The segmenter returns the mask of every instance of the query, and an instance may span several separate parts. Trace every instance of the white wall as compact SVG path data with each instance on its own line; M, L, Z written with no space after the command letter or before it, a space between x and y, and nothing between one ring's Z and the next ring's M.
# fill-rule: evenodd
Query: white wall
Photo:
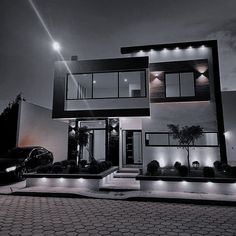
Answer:
M54 162L63 160L67 159L68 139L68 124L58 121L52 119L51 110L29 103L22 101L20 105L18 121L17 146L31 146L35 145L44 147L52 152L54 156Z
M225 134L227 152L227 156L228 162L231 165L235 165L236 167L236 112L235 105L236 95L236 91L224 91L226 92L222 92L222 99L224 116Z

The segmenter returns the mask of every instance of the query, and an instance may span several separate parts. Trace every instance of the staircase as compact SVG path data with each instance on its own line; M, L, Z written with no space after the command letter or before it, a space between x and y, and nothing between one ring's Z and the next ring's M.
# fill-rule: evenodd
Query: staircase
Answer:
M115 172L112 178L102 185L99 190L102 191L132 191L139 190L140 188L140 181L138 181L134 178L139 174L139 169L129 168L122 168Z

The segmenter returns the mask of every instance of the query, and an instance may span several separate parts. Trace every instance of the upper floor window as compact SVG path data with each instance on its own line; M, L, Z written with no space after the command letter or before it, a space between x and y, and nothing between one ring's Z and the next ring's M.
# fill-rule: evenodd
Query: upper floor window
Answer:
M144 70L142 71L135 71L113 72L100 73L78 74L68 74L67 78L66 91L66 99L69 100L94 99L105 98L118 98L141 97L146 97L146 74Z
M194 73L192 72L184 72L180 73L166 73L165 75L166 93L166 97L191 97L195 96L195 92Z

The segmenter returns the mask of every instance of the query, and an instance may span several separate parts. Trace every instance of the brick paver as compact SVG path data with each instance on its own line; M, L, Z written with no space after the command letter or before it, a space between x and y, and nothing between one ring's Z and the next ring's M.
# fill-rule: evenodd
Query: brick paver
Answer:
M135 202L112 200L90 199L59 198L12 196L0 196L0 236L15 235L33 235L37 236L44 235L85 235L122 235L126 236L157 235L178 235L185 236L190 235L194 236L209 235L231 236L236 235L236 207L179 204L150 202Z

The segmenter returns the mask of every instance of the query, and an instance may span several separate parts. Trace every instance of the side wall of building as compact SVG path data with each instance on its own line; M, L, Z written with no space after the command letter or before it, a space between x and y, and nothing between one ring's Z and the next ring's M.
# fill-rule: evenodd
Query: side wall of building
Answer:
M234 102L236 98L236 91L224 91L226 92L222 92L223 108L224 114L225 134L227 152L228 164L236 166L236 115L235 102Z
M54 157L54 162L63 160L67 159L68 139L68 124L58 121L52 119L51 110L29 103L25 102L21 102L20 104L18 120L17 141L17 146L23 147L24 146L42 146L49 150L53 153Z

